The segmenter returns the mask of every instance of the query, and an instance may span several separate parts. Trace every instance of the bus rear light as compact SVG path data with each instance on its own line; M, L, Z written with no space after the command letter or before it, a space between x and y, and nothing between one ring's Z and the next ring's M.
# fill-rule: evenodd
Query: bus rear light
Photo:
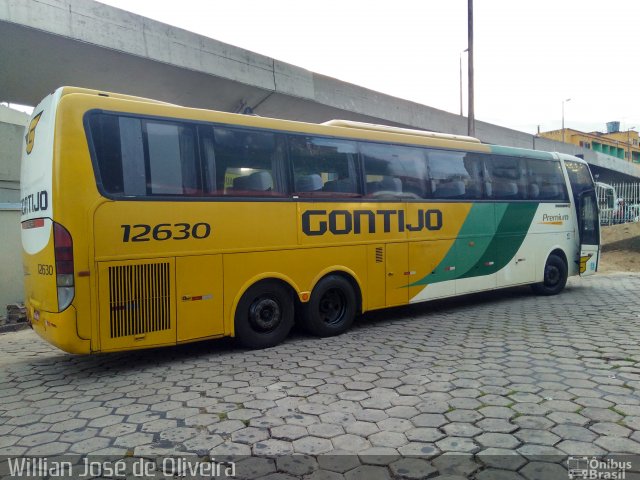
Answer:
M56 261L56 270L58 275L65 274L70 274L72 277L74 272L73 261Z
M23 222L22 223L22 229L24 230L42 227L44 226L44 219L42 218L39 218L35 219L27 220Z
M74 297L75 291L74 287L58 287L57 290L59 311L61 312L65 310L65 309L69 307Z
M63 312L71 303L75 295L74 280L73 247L72 238L68 230L61 225L54 222L53 226L54 232L54 245L56 272L56 281L58 297L58 310Z
M71 287L75 284L74 283L73 275L66 274L62 274L58 273L57 276L57 286L60 287Z

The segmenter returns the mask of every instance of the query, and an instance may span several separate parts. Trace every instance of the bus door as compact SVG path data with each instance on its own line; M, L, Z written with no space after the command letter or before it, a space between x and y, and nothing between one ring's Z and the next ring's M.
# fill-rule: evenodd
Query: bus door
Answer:
M581 276L592 275L597 271L600 249L600 225L598 211L598 201L596 192L598 188L597 183L595 187L590 171L586 163L569 158L565 158L564 163L566 167L572 191L578 226L577 238L578 246L578 257L576 261L578 265L578 271Z
M595 190L590 190L582 192L579 196L576 207L578 211L579 239L579 272L581 276L592 275L597 271L600 249L600 227L599 223L597 199Z

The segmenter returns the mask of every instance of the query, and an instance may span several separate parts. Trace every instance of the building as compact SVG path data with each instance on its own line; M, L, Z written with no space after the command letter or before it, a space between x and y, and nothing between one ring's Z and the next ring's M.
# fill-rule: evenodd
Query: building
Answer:
M23 140L25 133L25 127L30 115L0 105L0 252L0 316L4 316L6 304L21 302L23 298L23 273L21 263L21 253L22 249L20 233L20 218L21 212L19 183L20 175L20 160Z
M640 163L640 156L639 133L631 129L624 131L619 131L619 122L609 122L607 125L607 132L582 132L574 129L568 128L539 133L539 136L545 138L567 143L607 155L636 163Z

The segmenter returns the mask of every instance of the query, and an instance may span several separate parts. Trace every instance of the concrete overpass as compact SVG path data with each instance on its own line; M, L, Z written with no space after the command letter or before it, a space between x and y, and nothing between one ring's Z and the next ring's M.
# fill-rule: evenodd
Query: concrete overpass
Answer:
M395 125L456 134L466 134L466 118L461 116L383 94L325 76L264 56L143 17L89 0L0 0L0 93L0 100L32 105L60 85L74 85L144 96L188 106L236 112L248 105L259 115L314 122L340 118ZM569 145L479 121L475 132L483 142L583 155L603 178L616 175L622 180L640 180L640 168L625 161Z

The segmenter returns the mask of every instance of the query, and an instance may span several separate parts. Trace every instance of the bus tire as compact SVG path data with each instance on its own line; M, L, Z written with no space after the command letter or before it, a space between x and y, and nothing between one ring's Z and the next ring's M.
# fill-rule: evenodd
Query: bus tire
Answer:
M290 293L282 284L268 281L255 284L243 294L238 304L235 315L235 336L240 343L247 348L258 349L272 347L282 342L288 335L294 323L294 303Z
M568 275L568 270L566 262L559 256L555 254L551 254L548 258L545 265L543 282L532 285L532 288L535 293L539 295L549 296L558 294L563 290L566 284Z
M357 309L357 296L351 283L342 276L330 275L320 280L313 290L309 301L302 305L301 325L305 330L313 335L324 337L339 335L350 328L354 320Z

